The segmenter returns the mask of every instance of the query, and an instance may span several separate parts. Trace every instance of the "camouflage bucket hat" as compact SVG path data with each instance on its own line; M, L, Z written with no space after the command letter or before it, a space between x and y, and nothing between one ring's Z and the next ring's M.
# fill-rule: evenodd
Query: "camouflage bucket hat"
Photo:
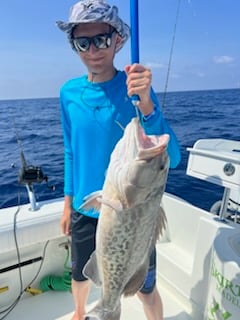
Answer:
M70 10L69 20L68 22L60 21L56 22L57 26L63 31L67 33L67 37L73 49L76 51L73 44L73 40L72 33L75 26L81 23L106 23L112 26L118 33L122 39L121 43L119 45L116 49L116 52L120 50L128 39L130 34L130 29L128 25L124 23L118 15L118 9L116 6L112 6L112 7L103 0L82 0L75 4Z

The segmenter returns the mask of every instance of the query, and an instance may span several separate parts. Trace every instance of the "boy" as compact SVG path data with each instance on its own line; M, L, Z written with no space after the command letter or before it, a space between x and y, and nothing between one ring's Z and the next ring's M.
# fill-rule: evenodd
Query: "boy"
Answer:
M60 95L64 141L64 190L65 198L61 226L64 234L71 234L72 240L72 290L75 303L75 311L72 320L83 320L90 287L89 282L82 273L83 268L95 248L95 235L97 223L96 215L91 211L85 213L78 211L84 197L90 193L102 188L111 153L114 147L123 134L123 129L136 114L130 97L137 94L140 99L138 106L141 122L146 134L159 134L166 133L170 134L170 142L168 148L170 159L170 167L176 167L180 159L179 147L175 135L161 113L158 100L151 87L151 71L140 64L126 66L125 71L118 71L114 65L114 57L128 39L130 32L128 25L123 22L118 15L118 9L102 0L81 0L72 7L68 22L57 21L58 27L67 34L68 39L73 49L80 57L87 69L87 75L66 82L62 88ZM143 303L145 313L148 320L163 320L162 302L155 284L156 262L155 249L151 256L149 270L144 286L137 294Z

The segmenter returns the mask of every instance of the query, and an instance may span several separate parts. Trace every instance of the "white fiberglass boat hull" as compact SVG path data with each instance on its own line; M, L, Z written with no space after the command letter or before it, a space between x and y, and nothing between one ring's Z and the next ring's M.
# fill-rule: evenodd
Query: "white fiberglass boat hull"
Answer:
M217 286L216 277L211 277L212 260L214 256L219 256L219 248L221 248L221 257L214 262L218 272L221 277L236 285L240 283L239 275L236 268L240 266L240 257L237 247L240 235L240 226L231 222L224 223L220 221L213 215L169 194L165 194L163 198L163 204L168 220L168 226L164 236L157 245L158 263L158 287L163 300L165 319L177 320L192 319L197 320L208 319L205 315L210 312L215 299L220 299L219 304L225 299L219 290L216 295ZM22 206L17 216L17 238L22 261L34 260L38 257L43 257L43 262L41 270L36 280L31 284L31 288L39 288L39 281L46 276L52 274L56 276L62 276L66 252L64 245L69 240L61 234L59 223L64 201L59 199L54 201L44 202L36 212L31 212L28 205ZM56 319L61 320L70 319L74 307L71 293L51 290L40 294L33 295L29 293L24 293L20 301L6 319L12 320L17 318L27 320L32 318L50 320ZM0 265L1 270L18 263L13 234L13 226L14 214L17 208L0 209L0 224L1 228L0 239L1 246ZM9 288L0 293L0 302L1 310L5 309L17 298L20 289L19 280L19 269L14 269L0 273L0 288ZM123 299L122 319L145 319L141 304L136 297ZM25 288L38 272L41 261L36 261L21 268L24 285ZM94 303L100 294L98 289L93 288L90 298L89 303ZM240 306L240 297L235 297L234 304ZM231 269L232 275L227 271L231 258L232 260ZM234 298L227 296L226 288L221 290L230 300ZM43 250L49 240L44 256ZM231 320L239 320L232 316Z
M200 140L191 148L187 171L189 175L223 186L225 188L219 217L196 207L177 197L165 193L162 202L167 218L167 228L162 238L157 244L158 289L162 297L164 308L164 318L170 320L240 320L240 224L237 223L239 211L235 210L234 217L227 215L227 203L232 189L239 193L240 187L239 175L240 169L240 142L214 139L211 140ZM60 223L63 207L63 198L40 203L37 211L29 211L29 205L4 209L0 210L0 243L1 247L0 262L0 320L6 315L8 320L22 319L49 320L70 320L74 307L70 287L71 278L67 264L69 256L69 239L61 234ZM145 318L142 306L136 297L123 299L121 319L141 320ZM100 294L99 290L93 287L89 300L89 305L96 302ZM24 292L19 299L19 292Z

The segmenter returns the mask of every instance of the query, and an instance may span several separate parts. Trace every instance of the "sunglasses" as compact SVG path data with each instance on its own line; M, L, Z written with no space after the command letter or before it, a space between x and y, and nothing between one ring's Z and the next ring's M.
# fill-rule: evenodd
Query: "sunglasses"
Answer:
M73 43L76 50L80 52L85 52L89 50L91 44L93 43L96 48L101 49L105 49L110 47L112 42L112 36L115 31L113 31L110 33L99 34L92 37L78 37L73 39Z

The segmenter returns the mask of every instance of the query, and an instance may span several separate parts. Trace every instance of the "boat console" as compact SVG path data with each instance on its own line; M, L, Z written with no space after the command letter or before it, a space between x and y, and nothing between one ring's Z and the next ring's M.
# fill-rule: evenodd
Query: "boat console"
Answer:
M224 187L224 191L218 219L219 223L224 222L218 229L211 248L211 254L207 300L206 315L206 319L228 319L230 320L239 319L240 297L240 275L239 271L240 263L240 235L238 225L234 229L234 222L239 222L240 204L240 142L238 141L219 139L203 139L197 141L192 148L188 148L190 155L187 170L187 174L194 177L205 180ZM236 219L230 222L228 213L229 199L231 194L235 195L237 206L234 214Z
M193 148L186 149L190 152L187 170L187 174L194 177L219 185L225 187L219 213L220 220L224 220L227 215L227 210L229 205L230 194L233 203L235 206L235 212L236 220L240 210L240 202L239 204L240 196L240 142L238 141L221 139L200 139L194 144Z

